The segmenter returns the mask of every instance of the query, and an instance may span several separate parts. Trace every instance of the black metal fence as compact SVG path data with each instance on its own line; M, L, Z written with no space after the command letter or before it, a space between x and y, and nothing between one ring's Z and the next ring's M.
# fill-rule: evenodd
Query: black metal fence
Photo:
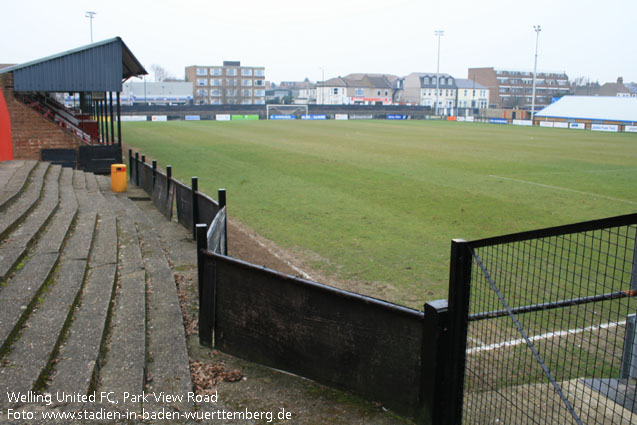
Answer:
M449 366L454 384L448 390L448 400L454 400L443 423L492 423L515 424L537 423L582 424L628 424L637 422L637 405L635 401L637 382L637 342L635 336L635 314L637 310L637 213L625 216L470 242L453 241L449 307L452 317L451 333L452 361L457 366Z

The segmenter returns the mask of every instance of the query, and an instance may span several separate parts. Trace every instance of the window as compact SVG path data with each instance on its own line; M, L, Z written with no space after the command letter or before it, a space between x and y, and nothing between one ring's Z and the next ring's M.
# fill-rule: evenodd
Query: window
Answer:
M388 92L389 91L385 90L384 95L387 96L388 96Z
M221 100L219 99L212 99L210 103L210 104L215 105L219 105L221 104Z
M238 80L232 79L227 79L226 82L226 86L231 87L236 87L238 84Z
M237 95L237 90L233 89L231 90L226 90L226 95L230 97L236 97Z
M198 89L197 92L197 96L200 97L207 97L208 95L208 90L206 89Z
M254 76L261 76L261 77L265 75L264 73L264 69L255 69L254 72Z
M355 96L359 97L364 96L364 90L361 88L356 88L355 91Z
M436 84L436 77L432 77L431 82L432 80L432 84Z
M252 90L248 89L245 89L241 91L242 95L242 97L252 97Z
M252 69L242 69L241 71L241 75L244 76L252 76Z
M207 76L208 74L208 69L206 68L197 68L196 74L199 76Z
M244 86L248 87L252 86L252 80L248 79L243 79L241 85Z
M221 76L222 74L222 69L220 68L215 68L211 69L210 75L217 76Z
M424 77L424 80L423 81L425 85L427 85L431 82L430 81L429 77Z
M220 79L211 79L211 85L214 86L221 86L222 84L222 80Z
M465 97L468 96L468 91L466 88L464 91L464 95ZM475 96L475 93L474 94Z
M197 86L207 86L208 84L208 79L197 79Z
M229 76L236 76L237 74L237 69L235 68L230 68L226 70L226 75Z
M219 89L212 89L211 92L211 96L215 96L218 97L222 95L222 91Z
M265 90L254 89L254 96L258 96L261 97L265 96Z
M242 104L252 104L252 100L250 99L244 99L243 101L242 99Z
M264 80L254 80L254 85L257 86L264 86Z
M338 94L338 88L334 88L333 90L333 94L336 95Z
M263 99L255 99L254 104L265 104L265 100Z

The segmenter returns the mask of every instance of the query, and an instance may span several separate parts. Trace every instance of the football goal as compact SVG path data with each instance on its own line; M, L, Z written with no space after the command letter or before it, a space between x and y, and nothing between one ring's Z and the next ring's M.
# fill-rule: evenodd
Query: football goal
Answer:
M268 120L272 119L287 120L300 119L304 115L308 115L308 105L290 105L268 104L266 106L267 118Z

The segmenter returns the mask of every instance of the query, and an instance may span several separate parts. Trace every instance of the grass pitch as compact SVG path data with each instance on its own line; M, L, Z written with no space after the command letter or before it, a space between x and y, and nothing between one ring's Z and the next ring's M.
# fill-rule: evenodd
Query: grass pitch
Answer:
M288 250L300 252L318 269L347 280L355 280L392 288L388 300L418 308L426 301L447 296L450 239L455 238L472 239L634 212L637 208L637 135L468 123L419 121L354 121L296 122L264 121L229 122L224 121L124 123L125 142L158 160L161 167L172 164L174 175L187 184L192 176L199 176L200 189L214 197L218 188L228 189L228 213Z

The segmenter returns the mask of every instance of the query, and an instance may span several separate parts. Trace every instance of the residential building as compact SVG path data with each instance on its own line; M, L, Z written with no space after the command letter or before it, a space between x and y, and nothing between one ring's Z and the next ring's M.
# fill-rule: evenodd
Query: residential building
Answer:
M265 104L265 67L241 66L240 61L224 61L222 66L207 66L193 65L185 68L186 78L193 86L194 104Z
M488 108L489 102L489 90L487 87L468 79L462 79L459 78L455 79L457 92L456 105L458 109L458 115L466 115L460 112L467 112L471 109L484 109Z
M533 71L495 69L491 67L468 69L468 78L489 88L489 106L493 108L516 109L530 109L532 104ZM555 72L541 71L536 73L536 95L535 104L537 110L552 103L554 98L558 98L569 93L570 89L568 77L565 72Z
M303 81L282 81L279 86L280 89L287 89L291 90L292 95L294 99L295 104L316 104L316 85L307 78Z
M414 72L401 79L397 83L400 92L397 97L400 103L406 104L427 106L435 110L436 98L438 102L438 113L442 115L453 115L455 112L457 92L456 79L449 74L441 73L424 73Z
M616 83L606 83L601 86L597 93L600 96L606 96L629 97L637 97L637 88L634 83L630 83L624 84L622 76L618 78Z
M317 93L317 104L324 104L368 105L392 105L394 96L394 88L388 76L379 74L351 74L345 77L341 77L333 78L323 82L317 83L316 87Z

